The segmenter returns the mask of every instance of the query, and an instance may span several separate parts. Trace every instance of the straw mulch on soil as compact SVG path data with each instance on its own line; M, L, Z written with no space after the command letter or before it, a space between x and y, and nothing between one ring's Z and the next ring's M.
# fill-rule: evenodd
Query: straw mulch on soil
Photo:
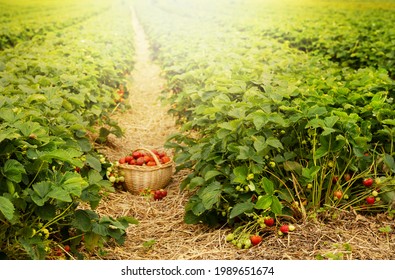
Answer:
M282 260L286 259L295 260L307 260L320 258L329 259L333 258L346 259L374 260L395 259L395 235L381 233L379 229L388 225L393 227L393 221L383 214L369 217L350 212L337 212L337 217L331 216L324 222L325 216L296 225L296 230L287 236L279 237L273 232L265 236L262 244L247 250L240 250L231 244L225 242L225 237L231 230L225 226L221 228L210 228L204 225L188 225L183 222L184 206L188 198L188 192L179 192L178 185L181 176L177 175L167 189L169 193L167 197L160 201L154 201L145 197L131 194L127 192L119 192L111 194L103 200L98 211L103 214L117 216L128 215L133 216L139 220L139 224L129 226L127 233L127 240L123 246L117 246L111 243L106 249L108 254L103 257L92 257L101 259L124 260L128 259L139 260L173 260L177 259L196 260L246 260L263 259Z
M139 224L130 226L127 231L127 237L125 245L105 244L106 255L90 255L89 259L136 260L149 260L178 259L199 260L210 259L214 260L239 259L307 260L319 258L362 259L395 259L395 235L381 233L379 229L388 225L393 228L393 221L384 215L367 217L350 212L338 212L337 216L323 217L296 225L296 230L287 236L279 237L274 232L264 237L264 243L247 250L240 250L231 244L225 242L225 236L230 232L230 228L210 228L204 225L188 225L183 222L184 208L190 194L178 191L182 178L186 175L186 171L174 175L168 187L168 196L160 201L155 201L123 191L119 191L110 194L103 199L98 209L100 214L116 217L128 215L139 219ZM160 69L150 59L149 46L139 22L133 20L136 36L136 62L129 87L131 109L126 112L117 112L113 117L125 131L125 137L121 138L110 137L107 145L97 147L113 162L136 148L141 147L161 149L168 135L178 130L173 120L167 113L167 109L157 100L166 82L160 77Z

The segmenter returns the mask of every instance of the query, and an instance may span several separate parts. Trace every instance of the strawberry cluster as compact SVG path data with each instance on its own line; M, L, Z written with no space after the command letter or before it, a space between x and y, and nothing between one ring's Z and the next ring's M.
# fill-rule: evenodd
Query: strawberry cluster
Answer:
M154 157L149 153L142 151L135 151L130 154L126 156L119 159L119 163L121 164L125 164L141 166L156 166L157 164ZM165 164L171 161L170 157L165 153L167 152L159 152L156 150L151 150L151 152L155 155L158 160L159 163L164 164Z

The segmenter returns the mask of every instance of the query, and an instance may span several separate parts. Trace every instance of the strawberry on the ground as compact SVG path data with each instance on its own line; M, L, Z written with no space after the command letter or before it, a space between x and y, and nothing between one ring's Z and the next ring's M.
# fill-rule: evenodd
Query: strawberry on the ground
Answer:
M167 191L163 189L158 190L154 191L154 200L160 200L167 196Z
M289 232L289 226L286 224L285 224L280 227L280 231L284 234Z
M251 238L250 239L253 246L255 246L262 242L262 237L258 235L253 235L249 237Z

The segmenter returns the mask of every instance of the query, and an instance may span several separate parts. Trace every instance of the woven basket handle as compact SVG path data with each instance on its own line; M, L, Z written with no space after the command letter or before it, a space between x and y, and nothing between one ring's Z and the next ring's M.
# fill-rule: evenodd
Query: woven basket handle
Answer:
M132 153L136 151L143 150L147 152L153 157L155 161L158 166L162 166L162 162L161 164L160 162L156 154L155 154L150 150L149 149L140 147L141 148L138 148L132 151Z

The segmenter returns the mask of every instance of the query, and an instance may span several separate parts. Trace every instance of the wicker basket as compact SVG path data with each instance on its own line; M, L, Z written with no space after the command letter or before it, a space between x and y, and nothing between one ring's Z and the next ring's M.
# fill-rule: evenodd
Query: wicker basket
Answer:
M155 166L143 166L124 164L119 165L120 170L124 172L126 190L134 194L139 194L143 190L147 188L152 190L156 190L160 189L164 187L170 182L173 171L174 162L171 160L164 164L160 163L159 159L153 152L148 149L144 148L139 148L132 151L132 152L141 150L146 152L150 154L154 159L157 165Z

